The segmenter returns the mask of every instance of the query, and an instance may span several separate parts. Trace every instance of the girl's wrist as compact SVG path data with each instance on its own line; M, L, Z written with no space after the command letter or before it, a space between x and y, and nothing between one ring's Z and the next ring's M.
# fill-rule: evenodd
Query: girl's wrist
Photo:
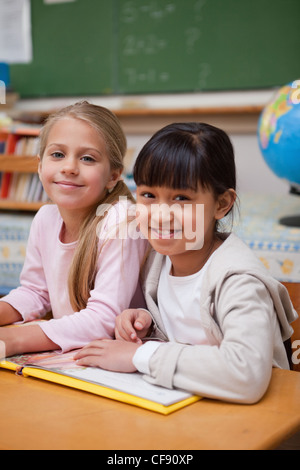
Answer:
M0 305L0 326L3 326L18 322L23 320L23 319L21 315L16 309L6 302L1 300Z
M7 354L8 356L32 352L48 351L53 350L60 349L59 346L54 343L48 338L39 325L32 325L28 324L26 325L13 328L8 328L6 334L6 341L5 339Z

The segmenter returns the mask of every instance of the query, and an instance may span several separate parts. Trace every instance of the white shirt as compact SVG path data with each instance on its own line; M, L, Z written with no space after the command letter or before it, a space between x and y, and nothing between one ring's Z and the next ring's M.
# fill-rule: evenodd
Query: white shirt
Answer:
M178 343L203 345L209 343L201 323L200 308L200 299L201 287L204 274L212 258L211 256L201 270L189 276L179 277L171 275L171 261L169 257L165 257L160 276L158 288L158 305L161 316L169 341ZM161 343L153 341L149 341L139 348L134 355L133 362L136 368L141 372L150 375L149 365L150 359Z

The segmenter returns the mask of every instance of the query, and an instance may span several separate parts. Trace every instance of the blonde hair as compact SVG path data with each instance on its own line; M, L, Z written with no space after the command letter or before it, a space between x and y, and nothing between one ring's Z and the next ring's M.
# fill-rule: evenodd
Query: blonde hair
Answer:
M74 311L79 311L86 308L87 303L90 296L90 291L94 288L94 284L97 271L97 262L99 255L99 241L97 233L98 224L102 221L103 215L97 216L97 209L100 204L115 204L118 200L120 196L126 197L133 202L135 202L131 193L123 181L118 181L112 192L107 192L106 196L93 207L81 226L77 245L69 272L68 282L70 302ZM62 109L50 116L45 123L40 134L40 157L42 161L47 144L49 134L54 124L63 118L70 117L82 120L90 124L101 136L104 139L110 164L112 170L123 170L123 162L127 148L126 138L117 117L109 110L103 107L90 104L86 100Z

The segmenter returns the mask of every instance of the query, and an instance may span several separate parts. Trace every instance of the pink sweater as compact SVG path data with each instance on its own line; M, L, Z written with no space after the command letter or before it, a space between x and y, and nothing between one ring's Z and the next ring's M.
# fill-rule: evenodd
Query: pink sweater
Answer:
M133 298L139 291L139 269L147 247L147 241L142 239L132 240L109 239L109 229L115 219L116 211L120 212L120 202L108 213L101 230L101 237L100 246L103 242L98 261L98 269L94 288L91 292L86 308L78 312L74 312L70 303L68 291L68 274L76 243L64 244L59 240L63 221L56 205L45 205L37 214L33 221L27 247L26 259L21 275L21 286L2 299L16 309L22 316L25 322L41 318L48 312L52 310L54 320L39 324L43 331L53 342L59 345L63 352L81 347L96 339L114 337L115 317L130 306Z

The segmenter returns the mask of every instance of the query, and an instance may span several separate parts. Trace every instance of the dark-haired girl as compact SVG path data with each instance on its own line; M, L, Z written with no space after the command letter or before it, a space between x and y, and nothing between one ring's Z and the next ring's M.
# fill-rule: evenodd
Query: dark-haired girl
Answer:
M183 389L202 396L240 403L253 403L259 400L267 389L271 377L272 367L289 368L284 342L293 334L290 324L297 317L285 288L268 274L252 252L235 234L222 231L220 221L231 214L236 200L236 175L233 149L230 140L225 132L208 124L187 123L169 125L155 134L139 153L133 174L137 185L138 223L142 232L148 238L153 249L148 258L143 271L144 293L148 309L125 310L117 319L115 340L96 341L87 346L76 356L80 363L112 370L128 372L137 370L145 374L145 379L151 383L166 387Z

